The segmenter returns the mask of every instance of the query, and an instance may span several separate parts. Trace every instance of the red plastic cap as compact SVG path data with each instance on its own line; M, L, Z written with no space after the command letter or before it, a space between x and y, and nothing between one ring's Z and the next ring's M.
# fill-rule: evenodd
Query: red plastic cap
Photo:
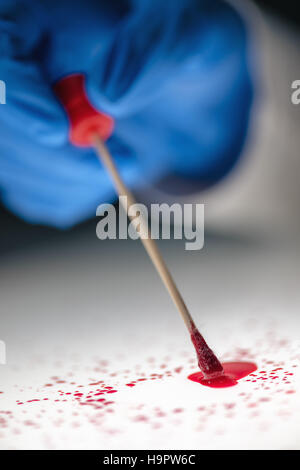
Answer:
M113 132L114 124L114 120L110 116L95 109L90 103L85 90L85 77L81 74L72 74L62 79L55 84L54 91L61 102L68 116L70 123L70 131L69 136L71 143L77 146L84 147L90 146L92 143L93 136L97 134L104 141L108 139Z

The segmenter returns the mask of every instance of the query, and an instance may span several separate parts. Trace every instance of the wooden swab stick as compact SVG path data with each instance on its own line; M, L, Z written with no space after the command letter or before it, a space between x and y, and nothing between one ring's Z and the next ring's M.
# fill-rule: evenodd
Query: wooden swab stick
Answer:
M178 309L190 333L192 332L193 320L177 287L159 251L156 243L151 237L150 228L144 216L140 218L140 223L133 217L128 214L128 216L136 229L140 226L138 231L142 242L150 258L162 280L174 303ZM99 137L95 137L94 141L94 145L101 162L105 166L109 173L119 196L126 196L128 201L129 206L137 203L131 191L126 186L121 178L111 155L107 147ZM123 205L125 212L127 208Z
M58 81L54 87L54 91L61 102L68 116L70 124L69 140L72 144L81 147L88 147L93 145L100 160L109 173L119 196L126 196L130 206L136 204L133 195L123 182L111 155L104 142L112 134L114 126L114 120L108 115L97 110L90 104L85 88L85 77L81 74L72 74ZM205 378L209 379L223 375L223 367L207 344L195 325L192 318L170 273L151 235L148 223L141 214L139 222L127 212L127 207L124 207L134 226L149 256L157 270L174 303L177 307L188 329L197 354L199 366Z
M191 336L192 341L196 350L199 366L205 378L210 379L217 377L223 374L223 367L211 349L209 348L204 339L196 327L192 318L178 289L159 251L156 243L151 237L148 221L141 215L140 219L140 223L127 212L127 214L140 236L142 242L149 256L185 323ZM131 192L124 183L121 177L110 153L107 147L100 137L96 135L93 140L94 147L100 160L112 178L114 185L119 196L126 196L129 206L136 204L135 199ZM126 212L127 207L123 206Z

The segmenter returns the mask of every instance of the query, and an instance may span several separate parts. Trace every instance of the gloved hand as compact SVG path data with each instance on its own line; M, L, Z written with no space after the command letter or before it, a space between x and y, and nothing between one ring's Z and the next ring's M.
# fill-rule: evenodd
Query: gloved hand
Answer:
M3 203L28 221L66 227L94 214L98 204L114 199L115 195L110 179L91 150L74 148L68 143L68 124L65 114L52 91L53 82L68 74L81 71L86 74L88 95L95 107L112 115L116 121L115 131L108 144L126 182L130 187L157 180L171 172L198 178L205 184L213 184L230 169L239 155L246 132L252 93L247 63L245 30L241 20L229 6L218 0L164 0L113 0L63 0L56 2L49 0L38 0L34 3L28 0L2 0L0 8L0 79L7 83L7 105L0 105L0 189Z

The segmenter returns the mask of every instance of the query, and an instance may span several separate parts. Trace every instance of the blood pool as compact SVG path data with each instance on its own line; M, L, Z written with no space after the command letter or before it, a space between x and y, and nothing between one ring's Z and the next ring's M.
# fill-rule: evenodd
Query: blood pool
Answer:
M227 362L222 364L223 370L223 374L215 377L207 377L201 372L197 372L192 374L188 376L188 379L206 386L214 388L224 388L233 386L237 384L239 380L247 376L256 370L257 370L256 364L251 362Z

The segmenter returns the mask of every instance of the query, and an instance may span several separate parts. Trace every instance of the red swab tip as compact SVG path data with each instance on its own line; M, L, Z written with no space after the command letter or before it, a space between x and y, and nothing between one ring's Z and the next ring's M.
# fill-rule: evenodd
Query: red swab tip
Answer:
M198 362L199 367L202 372L205 379L211 379L222 376L224 372L222 365L216 356L213 352L208 346L203 337L198 330L193 322L191 322L191 339L195 348L197 356Z
M113 132L114 124L114 120L108 115L95 109L89 101L85 89L85 76L81 74L72 74L58 81L54 86L54 91L61 102L68 116L70 124L70 131L69 136L71 143L77 146L84 147L90 146L94 135L98 135L103 141L107 140Z

